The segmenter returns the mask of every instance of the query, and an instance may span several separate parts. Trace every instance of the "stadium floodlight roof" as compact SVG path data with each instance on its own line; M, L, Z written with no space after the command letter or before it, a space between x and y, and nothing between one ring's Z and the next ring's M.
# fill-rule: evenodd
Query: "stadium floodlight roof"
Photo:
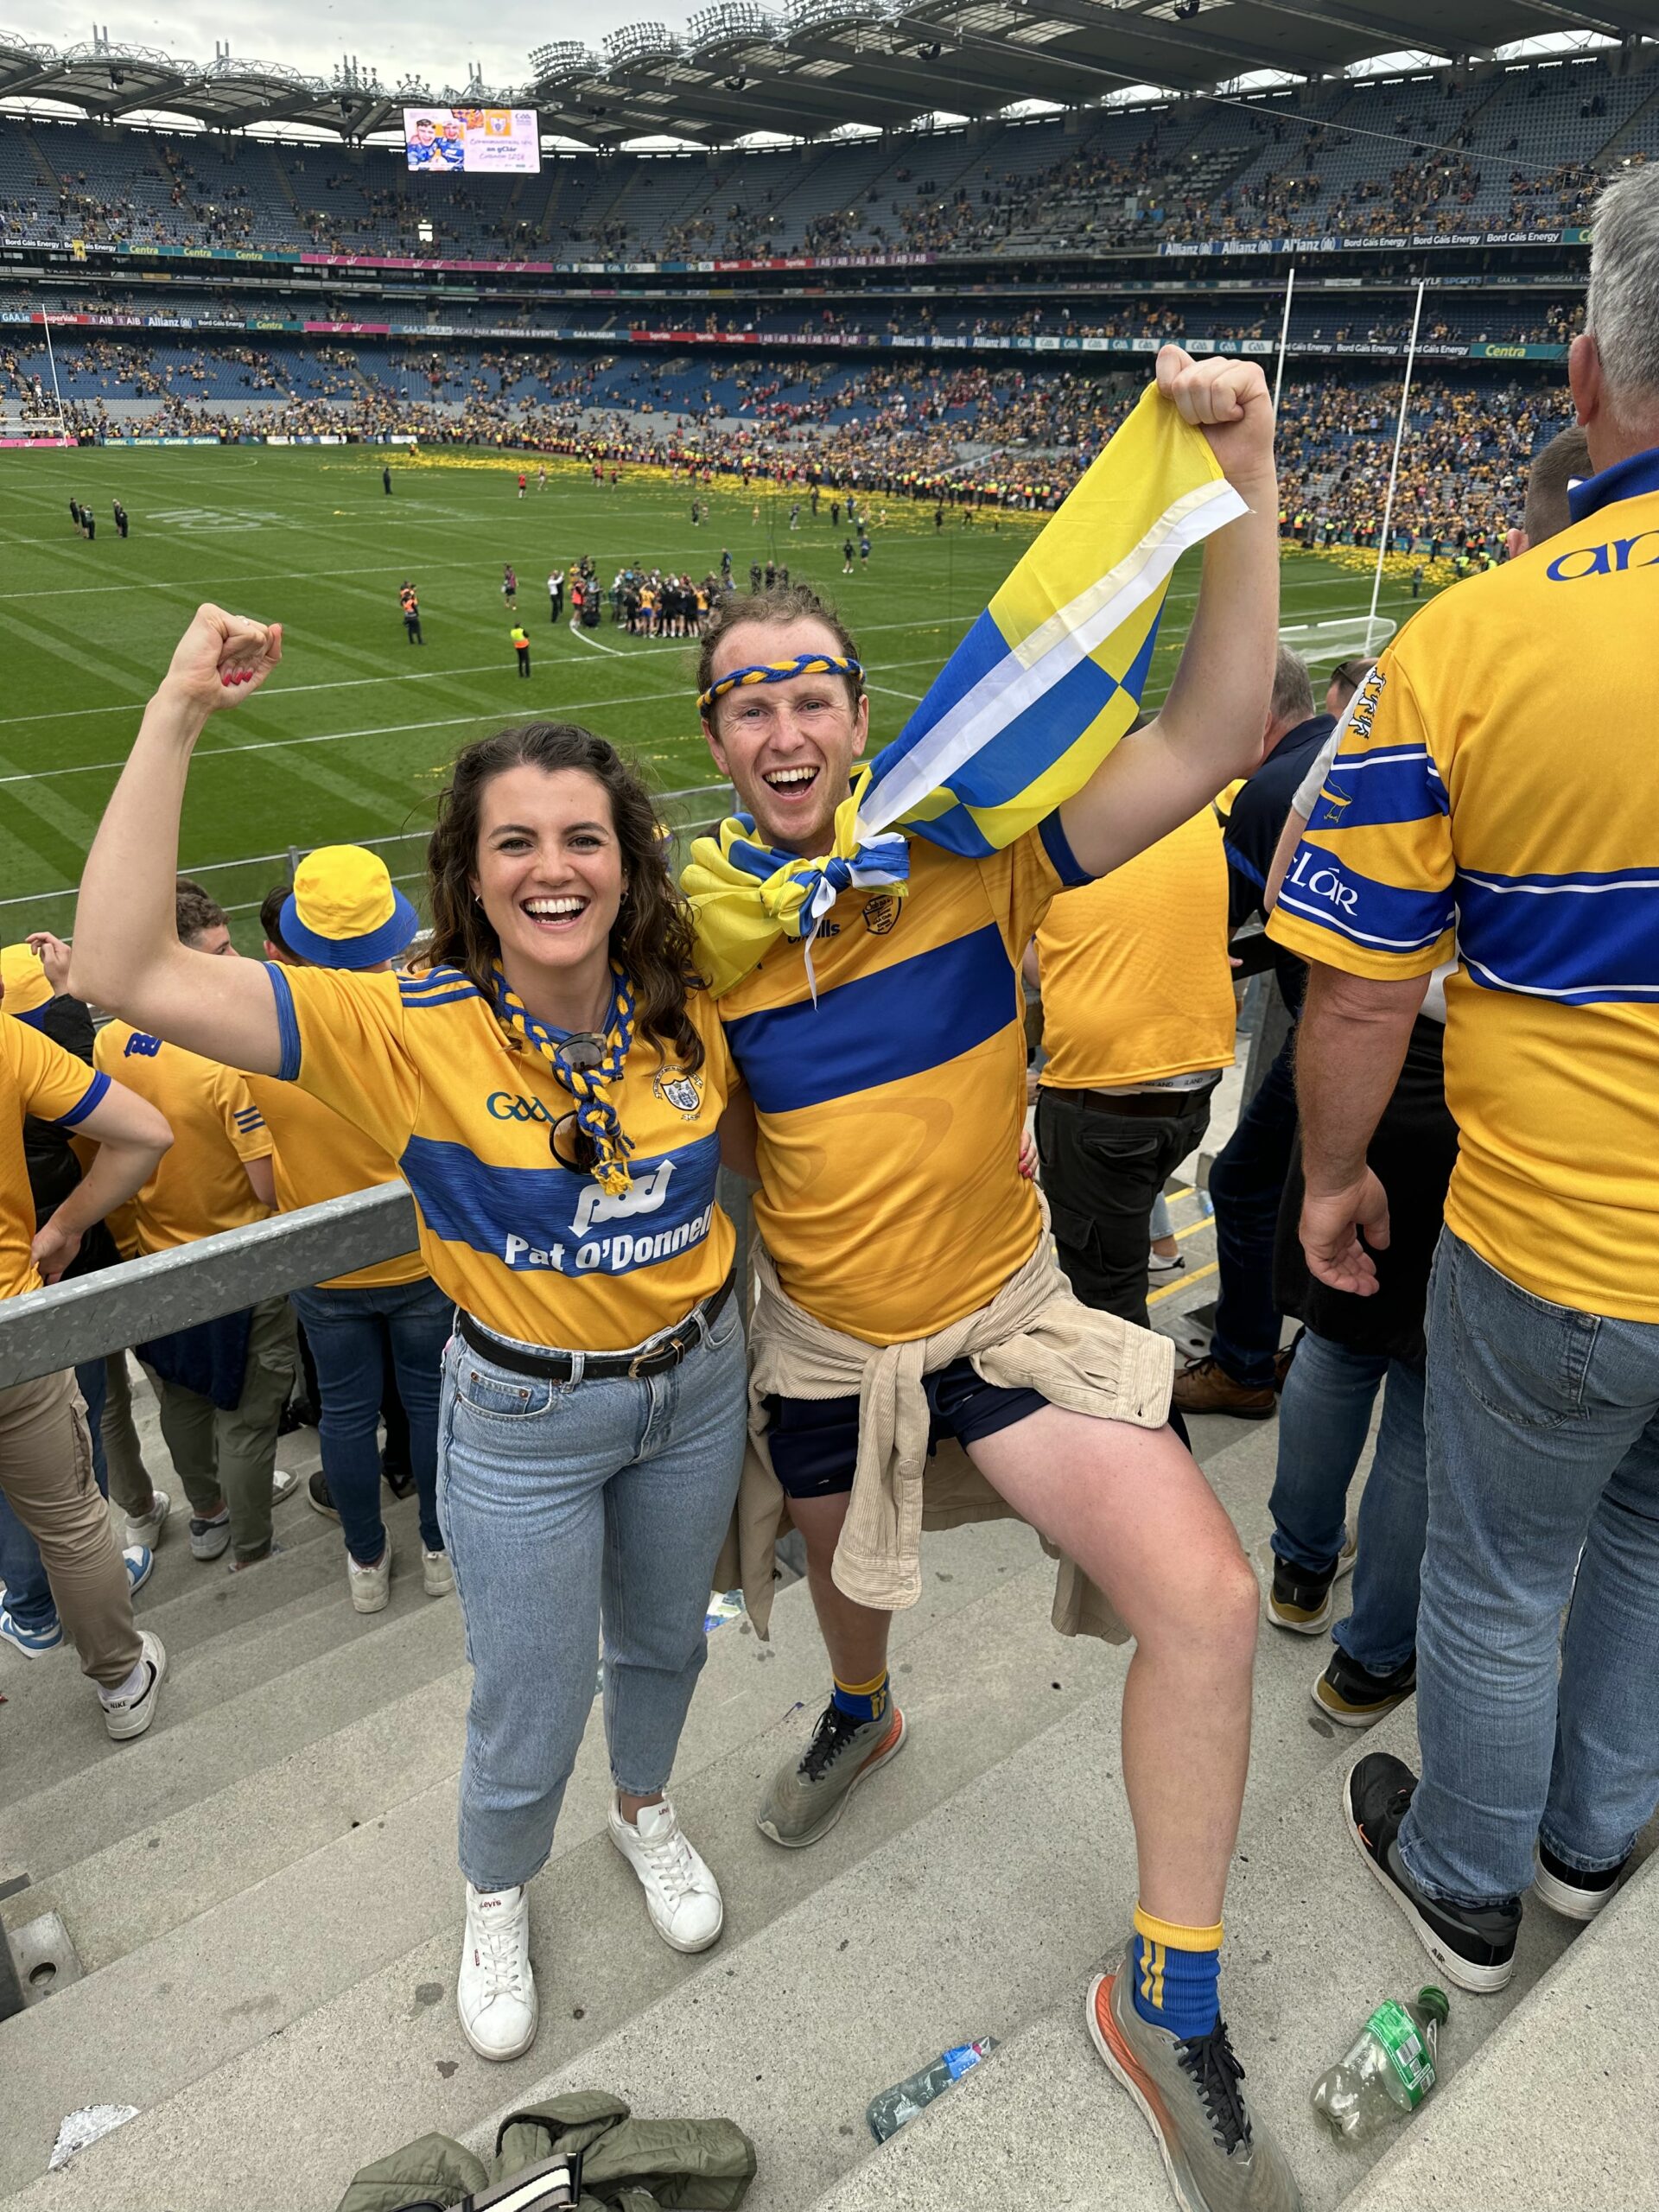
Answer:
M1537 32L1592 33L1618 39L1659 36L1659 0L714 0L697 8L682 33L658 21L633 22L606 37L598 54L579 41L553 41L531 54L531 84L519 88L386 92L372 77L327 84L283 66L220 57L208 67L103 38L63 51L0 30L0 100L49 99L105 121L141 111L180 114L219 129L282 122L354 139L393 126L397 99L539 106L561 134L602 148L646 134L728 145L763 130L791 137L823 138L848 125L894 129L942 113L983 118L1027 101L1077 107L1131 86L1198 93L1268 71L1299 77L1335 73L1386 54L1478 59Z

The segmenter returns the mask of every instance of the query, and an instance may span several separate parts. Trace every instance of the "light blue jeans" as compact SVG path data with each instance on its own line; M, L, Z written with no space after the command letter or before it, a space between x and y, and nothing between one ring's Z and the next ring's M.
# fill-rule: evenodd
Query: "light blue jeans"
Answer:
M747 1431L746 1364L738 1296L730 1296L702 1343L676 1367L657 1376L550 1383L515 1373L481 1357L457 1332L444 1355L437 1505L461 1602L474 1682L460 1791L460 1863L469 1883L487 1891L529 1881L547 1860L563 1797L591 1710L603 1629L605 1726L613 1783L630 1795L648 1796L666 1784L706 1648L705 1621L714 1567L735 1500Z
M1387 1383L1373 1464L1359 1508L1352 1611L1332 1634L1347 1654L1373 1674L1389 1674L1407 1663L1414 1647L1427 1513L1423 1377L1403 1362L1347 1348L1305 1328L1281 1393L1276 1478L1268 1505L1274 1524L1271 1547L1277 1559L1319 1574L1333 1567L1344 1539L1346 1495L1364 1446L1377 1389Z
M1598 1872L1619 1864L1659 1803L1659 1325L1604 1318L1546 1302L1500 1274L1448 1230L1438 1247L1430 1291L1427 1396L1429 1516L1418 1630L1418 1721L1424 1771L1399 1840L1408 1872L1433 1897L1477 1907L1512 1900L1531 1883L1535 1836L1571 1868Z

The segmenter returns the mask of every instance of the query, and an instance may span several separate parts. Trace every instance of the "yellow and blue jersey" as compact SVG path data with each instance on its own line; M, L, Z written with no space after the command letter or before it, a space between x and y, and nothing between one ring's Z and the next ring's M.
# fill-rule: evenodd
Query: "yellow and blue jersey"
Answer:
M1659 1179L1653 1174L1655 1071L1659 1065L1659 877L1652 847L1659 806L1659 750L1653 742L1654 645L1659 636L1659 448L1575 486L1569 527L1511 563L1466 581L1426 606L1393 643L1359 694L1269 925L1272 937L1312 961L1377 979L1421 976L1455 954L1459 965L1446 988L1446 1094L1460 1135L1446 1219L1488 1262L1539 1296L1579 1310L1643 1321L1659 1321Z
M575 1107L545 1060L498 1020L493 1006L460 969L440 966L419 976L364 975L270 966L283 1044L280 1074L340 1115L394 1160L416 1196L425 1268L445 1294L492 1331L527 1343L588 1351L626 1350L677 1322L721 1285L733 1261L734 1231L715 1200L719 1122L734 1080L719 1022L702 993L693 993L689 1009L706 1046L703 1067L690 1074L646 1039L637 1039L609 1095L631 1145L629 1191L612 1198L591 1177L562 1166L549 1148L552 1130Z
M718 1001L731 1052L756 1107L763 1190L755 1200L756 1217L789 1296L825 1325L879 1345L927 1336L984 1306L1030 1257L1041 1230L1038 1199L1016 1167L1025 1109L1025 1038L1018 961L1055 893L1084 879L1054 815L1003 849L974 860L912 840L908 896L845 891L812 942L810 980L801 943L779 939L757 968Z
M92 1070L32 1025L12 1020L0 1020L0 1297L13 1296L41 1287L41 1278L30 1255L36 1229L36 1212L23 1142L23 1122L30 1116L69 1131L76 1128L109 1092L110 1077Z
M255 1194L244 1163L270 1157L273 1142L241 1073L113 1020L99 1031L94 1048L94 1065L158 1109L173 1129L174 1143L130 1204L130 1230L122 1217L111 1224L125 1257L130 1236L137 1251L149 1255L267 1218L269 1211Z

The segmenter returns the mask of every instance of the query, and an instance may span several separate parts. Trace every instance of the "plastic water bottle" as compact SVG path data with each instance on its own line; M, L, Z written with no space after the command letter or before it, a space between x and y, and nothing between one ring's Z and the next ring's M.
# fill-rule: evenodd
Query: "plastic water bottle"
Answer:
M867 2120L876 2143L884 2143L935 2098L996 2048L996 2038L988 2037L946 2050L924 2069L874 2097L867 2109Z
M1374 2011L1346 2055L1322 2075L1313 2089L1312 2101L1341 2141L1357 2144L1421 2105L1435 2084L1438 2027L1449 2017L1449 2002L1442 1989L1430 1986L1421 1989L1414 2005L1388 1999Z

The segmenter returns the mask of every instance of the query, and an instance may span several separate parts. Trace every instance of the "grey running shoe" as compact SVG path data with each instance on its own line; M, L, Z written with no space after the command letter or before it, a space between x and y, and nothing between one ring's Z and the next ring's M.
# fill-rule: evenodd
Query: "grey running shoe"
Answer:
M1090 2034L1107 2066L1134 2097L1153 2130L1175 2198L1185 2212L1300 2212L1300 2195L1283 2154L1258 2122L1252 2123L1242 2090L1243 2071L1232 2051L1224 2024L1206 2037L1183 2041L1139 2017L1132 2000L1132 1942L1114 1970L1097 1975L1088 1993L1087 2017Z
M756 1818L761 1834L786 1848L800 1848L817 1843L838 1821L852 1792L861 1782L894 1758L903 1747L908 1731L896 1706L874 1720L860 1723L830 1702L820 1717L804 1755L785 1764L774 1776Z

